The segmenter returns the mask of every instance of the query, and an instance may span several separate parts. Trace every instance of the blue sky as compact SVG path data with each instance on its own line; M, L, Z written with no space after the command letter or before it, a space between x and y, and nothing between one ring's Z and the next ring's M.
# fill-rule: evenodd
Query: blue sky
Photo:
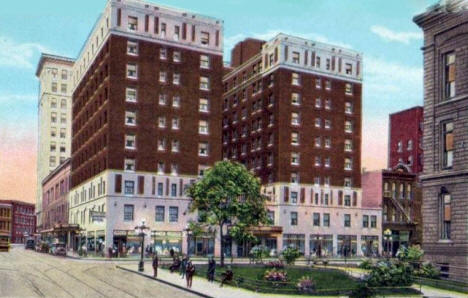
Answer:
M197 12L224 20L225 50L225 60L229 60L229 51L234 44L246 37L270 38L280 31L316 40L350 47L364 54L364 97L363 166L372 169L385 167L388 114L415 105L422 105L422 32L412 21L412 17L437 1L433 0L224 0L163 0L154 2ZM37 101L38 83L34 73L41 51L73 57L77 55L97 17L105 5L106 0L61 1L57 0L31 1L5 1L0 12L0 136L3 141L0 147L0 197L2 193L1 181L15 166L7 156L15 148L29 149L28 156L33 164L37 126ZM28 169L33 176L35 169Z

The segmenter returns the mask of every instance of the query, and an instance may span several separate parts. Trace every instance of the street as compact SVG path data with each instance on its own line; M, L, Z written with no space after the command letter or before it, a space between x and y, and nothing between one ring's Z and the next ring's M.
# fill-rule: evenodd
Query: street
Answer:
M0 253L0 297L120 297L196 297L191 294L152 280L131 273L116 269L115 264L107 262L92 262L80 261L43 254L21 248L12 248L9 253ZM148 269L151 264L147 263Z

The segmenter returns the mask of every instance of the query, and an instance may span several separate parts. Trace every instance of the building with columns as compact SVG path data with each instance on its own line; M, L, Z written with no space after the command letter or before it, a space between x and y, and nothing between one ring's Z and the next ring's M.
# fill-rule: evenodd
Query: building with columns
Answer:
M71 143L71 108L72 104L71 95L71 78L72 76L71 71L74 60L70 58L42 53L36 72L36 76L39 80L38 124L38 144L37 167L37 185L36 210L38 230L42 230L42 180L47 176L58 166L70 157Z
M468 53L468 3L460 0L444 0L430 7L423 13L415 16L413 20L424 32L424 44L422 48L424 59L424 135L423 139L424 157L424 169L421 177L423 193L422 211L423 227L423 248L427 259L435 263L440 267L442 275L447 278L468 281L468 118Z
M351 255L378 254L381 249L381 207L364 207L361 192L361 123L362 55L354 51L285 34L279 34L268 41L246 39L235 46L232 52L231 69L223 78L224 89L223 100L223 158L240 162L260 178L263 184L262 191L269 199L267 203L270 216L274 223L273 227L262 227L257 233L265 246L279 251L288 246L296 246L303 254L332 255Z

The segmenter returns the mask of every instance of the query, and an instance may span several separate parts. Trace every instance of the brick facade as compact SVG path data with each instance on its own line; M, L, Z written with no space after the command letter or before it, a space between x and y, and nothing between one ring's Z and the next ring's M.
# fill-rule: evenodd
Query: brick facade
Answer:
M23 243L26 239L26 235L30 236L36 233L36 225L35 206L36 205L20 201L12 200L0 200L0 204L7 204L11 206L11 223L10 227L11 229L10 233L11 237L10 239L10 243Z
M424 45L423 49L424 62L424 170L421 178L423 186L423 202L422 209L424 230L423 235L423 245L427 259L441 264L444 275L453 279L468 280L468 210L468 132L466 128L468 124L468 51L466 46L468 42L468 11L460 9L462 1L448 1L444 4L438 4L431 7L424 13L415 17L414 21L424 30ZM454 88L448 87L450 82L454 82ZM455 55L450 60L448 58L451 53Z

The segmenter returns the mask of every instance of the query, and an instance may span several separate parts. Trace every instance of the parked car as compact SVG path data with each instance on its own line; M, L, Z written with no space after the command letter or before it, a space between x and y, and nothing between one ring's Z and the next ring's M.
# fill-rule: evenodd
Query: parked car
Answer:
M35 240L33 239L27 239L25 243L25 249L32 249L34 250L36 245L35 244Z
M57 256L66 256L66 247L64 243L55 243L51 245L50 249L50 253Z

